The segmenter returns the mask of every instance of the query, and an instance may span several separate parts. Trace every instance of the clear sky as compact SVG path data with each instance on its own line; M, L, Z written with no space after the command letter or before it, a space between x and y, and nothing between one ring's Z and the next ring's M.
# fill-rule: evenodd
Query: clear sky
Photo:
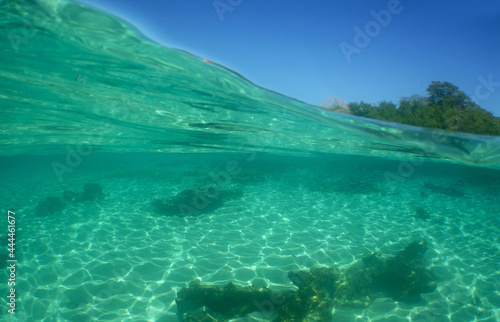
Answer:
M331 96L343 98L346 102L359 101L376 103L385 99L397 103L400 98L415 94L426 95L425 90L431 81L448 81L457 86L483 108L500 117L500 1L444 0L394 0L374 1L358 0L340 1L316 0L78 0L125 19L149 37L165 46L183 49L232 69L258 85L315 105L320 105Z

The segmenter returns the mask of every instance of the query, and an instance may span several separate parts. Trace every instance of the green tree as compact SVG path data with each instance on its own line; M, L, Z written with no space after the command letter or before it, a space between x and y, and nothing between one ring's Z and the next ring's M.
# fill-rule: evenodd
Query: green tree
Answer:
M434 107L459 108L466 108L470 106L471 102L469 97L463 92L458 89L458 87L448 82L432 81L427 90L429 96L427 101L429 105Z
M384 101L380 102L377 108L374 108L372 112L376 114L380 119L388 121L399 122L398 112L395 104L391 102Z
M348 106L351 114L356 116L367 117L371 117L368 115L373 113L373 111L374 107L372 105L365 103L361 101L360 103L349 103Z
M476 104L472 102L470 98L456 86L448 82L432 81L427 90L429 97L423 97L416 95L407 98L401 99L398 107L391 102L383 101L376 106L362 102L348 104L349 110L352 115L399 123L430 128L434 128L478 134L495 135L500 135L500 118L495 117L489 112L481 108Z

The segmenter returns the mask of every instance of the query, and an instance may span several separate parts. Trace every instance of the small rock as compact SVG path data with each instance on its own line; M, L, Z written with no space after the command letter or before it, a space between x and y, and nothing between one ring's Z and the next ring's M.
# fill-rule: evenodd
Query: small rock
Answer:
M66 204L64 201L59 198L55 197L47 197L38 204L36 208L35 212L37 216L43 216L54 215L54 214L63 210L66 208Z

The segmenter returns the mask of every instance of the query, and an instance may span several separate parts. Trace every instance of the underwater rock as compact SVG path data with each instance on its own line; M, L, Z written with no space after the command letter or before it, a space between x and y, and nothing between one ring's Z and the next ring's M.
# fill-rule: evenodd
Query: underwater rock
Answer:
M83 192L79 193L74 192L70 190L64 190L63 195L64 200L71 202L78 202L89 201L94 202L104 198L104 194L102 190L101 186L95 183L85 183Z
M424 239L416 242L412 242L396 255L385 260L376 252L363 256L362 260L354 264L348 269L321 267L312 268L308 271L289 272L288 276L292 283L298 287L297 291L287 294L275 293L266 288L249 287L237 288L230 283L223 289L212 286L203 285L196 281L185 287L177 294L176 302L181 316L189 316L188 304L197 303L198 307L205 306L208 310L196 311L196 318L188 321L212 321L218 313L217 321L226 321L264 308L269 315L273 309L276 315L275 322L289 322L332 321L332 310L334 306L367 307L379 296L391 297L395 300L406 302L410 304L419 299L421 294L435 290L437 285L434 274L425 268L424 255L428 247Z
M195 189L188 190L185 190L170 199L156 199L152 201L152 205L157 208L157 211L162 214L171 216L178 215L183 216L198 215L210 213L221 207L226 201L243 197L243 191L239 189L223 191L216 190L212 193L203 193Z
M376 275L378 288L396 300L407 302L412 302L418 300L421 294L431 292L435 290L437 286L436 277L431 271L425 268L424 255L427 249L427 244L425 240L411 243L405 249L395 256L387 260L380 268L380 272Z
M177 294L176 301L177 307L182 316L185 312L188 316L193 313L186 312L188 306L192 306L198 304L198 306L206 306L210 311L205 314L220 314L223 316L217 318L217 321L225 321L235 317L239 317L258 310L259 308L258 304L268 301L274 300L275 294L266 287L260 288L261 287L252 286L237 288L230 282L222 289L216 286L203 285L198 281L194 281L189 284L189 287L183 287ZM200 315L200 311L195 314ZM203 322L203 319L198 320Z
M35 210L35 214L38 216L43 216L54 215L54 214L63 210L66 208L66 203L62 200L60 198L54 197L47 197L38 204Z
M202 309L192 312L190 312L184 315L183 316L179 321L186 322L225 322L230 320L225 317L225 316L216 312L209 312L206 308L202 308Z
M81 196L82 201L96 201L96 200L104 198L104 194L102 190L101 186L95 183L86 183L84 186L84 191Z
M340 269L336 268L318 267L320 268L311 268L309 272L302 271L296 272L289 272L287 277L300 289L292 294L287 296L285 301L278 309L278 316L274 321L332 321L331 312L334 305L335 285L340 281L344 279L343 273Z
M430 219L430 215L429 214L426 210L421 207L417 207L415 211L415 218L420 219L426 221L428 219Z
M337 268L311 268L309 272L302 271L289 273L289 277L299 289L297 293L289 298L279 309L279 318L275 321L309 321L314 320L331 321L331 310L333 306L367 307L377 298L381 296L387 296L399 301L410 303L419 299L421 294L435 290L437 285L435 277L430 271L425 269L424 262L424 255L427 249L427 244L424 240L409 244L403 251L385 261L380 258L378 253L367 254L362 259L362 265L353 265L345 271ZM313 317L310 312L315 312Z
M66 201L70 202L74 202L76 199L78 194L72 191L68 190L64 190L63 193L63 199Z

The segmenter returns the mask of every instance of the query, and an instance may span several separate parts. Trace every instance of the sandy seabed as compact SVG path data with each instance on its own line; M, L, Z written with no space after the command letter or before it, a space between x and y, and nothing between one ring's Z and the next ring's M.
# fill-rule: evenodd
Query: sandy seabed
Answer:
M367 308L335 307L333 315L337 321L500 321L500 272L500 228L498 213L500 207L495 188L481 183L471 184L468 175L437 175L423 166L418 173L395 185L387 182L382 172L361 167L335 168L329 172L309 166L290 164L283 168L248 165L239 175L232 178L229 186L244 190L243 198L229 201L213 212L195 217L169 217L158 214L150 202L155 198L163 198L191 188L215 171L214 164L223 162L227 156L208 162L143 161L133 160L117 167L107 166L101 160L89 161L59 182L44 160L38 167L28 167L29 161L7 163L1 197L3 210L11 209L17 213L17 255L16 316L19 320L63 321L117 320L152 321L177 321L176 292L196 278L203 283L221 285L231 282L241 286L253 284L281 291L296 289L286 275L289 271L321 266L348 267L369 252L378 251L387 256L393 256L411 241L424 237L429 244L425 262L438 276L438 289L422 296L421 302L411 305L380 297ZM54 216L36 217L34 213L38 202L48 196L61 196L64 189L81 190L85 182L95 182L101 185L106 196L103 201L70 203L66 209ZM427 221L415 217L416 207L425 208L431 216ZM0 294L7 294L7 270L1 272ZM6 297L2 296L1 314L10 319ZM443 188L443 194L425 188L428 182ZM444 187L462 191L464 196L453 196ZM258 320L259 314L239 320Z

